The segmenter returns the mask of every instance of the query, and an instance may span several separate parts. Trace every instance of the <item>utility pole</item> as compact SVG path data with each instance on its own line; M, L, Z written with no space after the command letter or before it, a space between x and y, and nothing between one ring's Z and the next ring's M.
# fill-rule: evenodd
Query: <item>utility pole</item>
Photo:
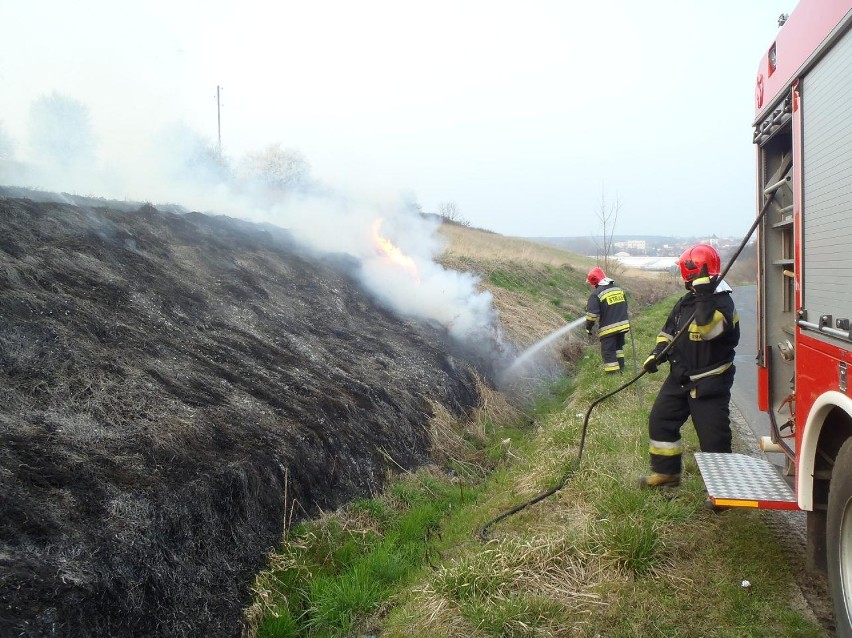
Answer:
M217 100L217 118L218 140L218 153L221 161L222 155L221 128L221 111L220 90L223 88L217 85L217 92L216 96Z

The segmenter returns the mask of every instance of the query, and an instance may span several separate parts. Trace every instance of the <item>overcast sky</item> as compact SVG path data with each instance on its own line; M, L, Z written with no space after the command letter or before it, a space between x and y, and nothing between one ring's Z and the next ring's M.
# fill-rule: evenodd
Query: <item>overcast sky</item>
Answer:
M678 0L538 1L322 1L192 1L0 0L0 125L15 139L17 157L28 160L27 123L32 100L56 91L88 105L102 163L107 162L169 123L184 122L215 143L217 136L216 86L222 85L221 132L224 151L232 159L275 142L302 152L320 181L363 191L412 193L427 212L436 212L441 202L452 202L472 225L515 237L589 235L599 232L600 197L622 204L615 233L742 236L753 220L755 156L751 138L754 86L758 62L777 34L777 17L792 10L796 0Z

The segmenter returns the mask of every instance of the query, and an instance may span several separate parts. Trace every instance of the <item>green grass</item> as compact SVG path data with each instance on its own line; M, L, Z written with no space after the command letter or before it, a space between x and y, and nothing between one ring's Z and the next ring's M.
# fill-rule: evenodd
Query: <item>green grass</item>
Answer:
M259 578L258 587L267 592L266 611L256 635L266 638L281 638L293 636L342 636L350 632L362 621L378 611L382 604L418 570L429 562L429 548L436 544L430 539L448 515L473 500L477 493L477 488L461 489L449 479L437 480L425 475L405 475L394 482L382 497L356 500L334 515L298 525L287 535L279 554L281 567L274 566Z
M560 380L529 414L534 427L489 422L486 439L471 447L471 456L489 460L490 473L461 475L427 470L402 476L376 498L355 501L338 512L293 528L256 587L267 611L256 634L263 637L380 635L384 638L497 637L657 637L824 636L822 629L790 604L793 578L780 547L758 511L732 510L718 515L704 509L705 490L691 453L697 449L697 439L690 423L682 430L686 449L683 483L677 490L661 493L640 490L635 479L647 470L647 415L664 374L648 375L587 413L590 403L632 377L614 378L603 375L597 347L590 347L571 380ZM650 351L675 296L635 319L637 357ZM553 486L575 467L563 490L489 528L490 541L484 544L476 534L492 518ZM586 413L590 421L583 459L577 468L577 446ZM753 587L743 590L741 580L748 579Z
M512 262L493 265L489 270L488 279L491 284L509 291L523 294L536 301L544 301L550 304L566 318L576 317L585 304L589 291L583 274L569 266L557 266Z

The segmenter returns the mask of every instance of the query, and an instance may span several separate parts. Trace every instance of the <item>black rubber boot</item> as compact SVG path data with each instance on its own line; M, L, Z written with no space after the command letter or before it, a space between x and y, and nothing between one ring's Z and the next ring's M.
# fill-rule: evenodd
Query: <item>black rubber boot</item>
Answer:
M675 487L680 485L681 474L663 474L654 472L649 475L640 477L639 482L640 487L647 488L660 488Z

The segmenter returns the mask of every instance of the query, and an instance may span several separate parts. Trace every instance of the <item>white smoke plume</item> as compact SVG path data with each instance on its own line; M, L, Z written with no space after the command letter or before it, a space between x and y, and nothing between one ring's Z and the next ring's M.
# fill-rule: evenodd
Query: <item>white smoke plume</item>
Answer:
M342 193L311 178L309 162L299 152L273 144L233 164L211 144L185 125L173 125L154 135L127 138L120 154L93 163L90 146L78 155L64 148L61 165L47 157L15 164L14 169L0 163L0 184L38 188L100 198L180 205L188 209L274 224L288 230L299 243L317 252L350 255L360 263L359 276L364 287L384 305L400 316L437 323L456 339L484 352L503 350L498 318L490 293L479 289L479 279L470 273L447 270L435 261L443 249L437 216L423 215L418 206L400 194L387 195ZM69 126L86 120L85 108L55 95L38 103L39 116L32 119L33 124L50 120L52 140L63 126L62 115L67 113L75 120ZM45 139L42 130L30 131L31 140ZM403 256L395 262L392 258L394 250ZM85 141L89 144L96 136L90 135Z
M297 241L319 252L344 254L354 257L361 264L360 277L363 284L381 303L401 316L438 322L455 338L465 342L495 339L499 332L498 315L489 292L479 290L479 279L474 274L446 269L435 261L443 246L438 230L440 222L437 217L425 216L400 196L355 195L313 191L292 191L270 207L241 207L243 216L253 221L272 223L289 230ZM396 260L391 256L395 252L399 256ZM382 245L391 247L391 254Z

